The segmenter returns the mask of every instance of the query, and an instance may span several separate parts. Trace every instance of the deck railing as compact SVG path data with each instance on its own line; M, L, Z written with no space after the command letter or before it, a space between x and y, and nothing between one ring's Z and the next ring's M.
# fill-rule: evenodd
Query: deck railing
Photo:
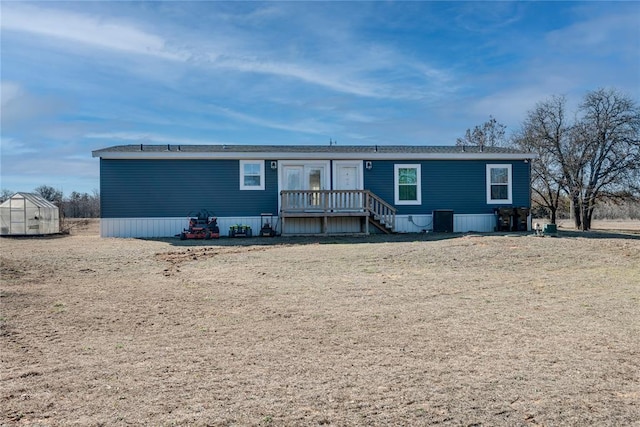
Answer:
M281 195L281 212L285 216L371 216L381 223L393 230L395 226L395 219L396 209L379 197L368 190L282 190Z

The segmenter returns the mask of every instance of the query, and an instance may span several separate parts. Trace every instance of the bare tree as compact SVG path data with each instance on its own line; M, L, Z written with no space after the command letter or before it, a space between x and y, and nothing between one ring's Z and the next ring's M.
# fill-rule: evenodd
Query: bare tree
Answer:
M570 131L566 118L566 98L559 96L553 96L548 100L538 103L534 109L529 111L520 131L515 133L512 138L513 145L525 151L535 153L538 158L533 160L531 167L531 179L532 191L538 197L533 197L548 211L551 222L555 224L557 219L557 212L560 204L562 192L565 184L563 162L565 148Z
M484 147L505 146L508 142L505 138L505 134L506 126L498 122L494 117L490 116L489 120L481 125L475 126L473 130L467 129L464 138L457 138L456 145L461 146L475 146Z
M59 206L62 204L63 199L63 195L62 191L56 189L50 186L42 185L34 189L34 192L38 194L45 199Z
M9 199L15 192L11 191L13 190L5 189L1 189L0 192L0 203L1 203Z
M93 194L81 193L74 191L66 198L64 199L63 204L65 213L68 217L75 218L92 218L99 217L100 211L100 206L99 193L95 189Z
M559 205L563 191L569 197L576 228L584 230L590 229L594 210L598 202L609 200L637 200L640 196L640 110L630 98L614 90L600 89L586 94L573 123L568 123L566 116L566 102L564 97L555 96L537 105L535 109L529 112L520 133L513 140L520 147L537 153L539 158L532 167L533 191L538 194L553 216Z
M574 155L571 159L574 163L569 165L567 177L571 184L570 193L572 200L576 228L584 230L590 229L594 210L598 201L616 199L637 200L640 196L640 110L632 99L612 89L600 89L586 94L579 110L581 116L574 127L573 138Z

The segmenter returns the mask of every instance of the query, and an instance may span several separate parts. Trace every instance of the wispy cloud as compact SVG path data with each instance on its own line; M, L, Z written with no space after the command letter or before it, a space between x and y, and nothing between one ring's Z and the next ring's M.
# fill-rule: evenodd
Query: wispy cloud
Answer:
M313 119L306 119L300 122L294 120L286 122L282 122L263 118L236 111L225 107L220 107L211 105L207 107L218 114L245 124L249 124L274 129L311 134L316 134L325 135L331 132L332 127Z
M173 52L167 49L166 42L163 38L139 29L134 26L111 19L49 8L42 8L26 4L9 2L3 4L1 25L3 30L24 32L61 39L75 44L86 45L123 52L154 56L172 60L185 60L186 58L178 52Z
M509 2L492 2L489 8L485 2L466 2L454 4L454 9L457 13L455 19L456 24L463 29L475 33L491 33L514 24L521 20L524 17L517 3Z
M566 27L552 31L547 35L546 40L549 46L555 50L571 53L575 55L582 55L585 51L591 55L606 56L616 52L621 52L634 57L636 61L640 47L640 29L637 12L637 4L635 15L631 9L626 13L612 13L600 14L586 18Z
M134 132L92 132L84 135L86 138L102 140L114 142L122 141L126 143L135 142L135 143L152 144L175 144L180 145L197 144L218 144L222 142L212 139L202 139L178 137L156 133Z
M18 155L22 155L32 153L36 151L33 147L30 147L14 138L8 137L0 137L0 152L2 153L2 157L9 156Z
M64 108L64 101L48 96L39 96L29 92L21 84L11 81L2 81L0 84L0 94L2 114L0 119L2 124L3 132L10 131L19 126L26 126L31 127L36 123L43 119L51 117Z
M220 70L276 76L326 88L341 93L365 97L395 99L417 99L433 93L448 78L445 71L421 64L410 65L412 61L405 61L395 53L381 47L374 49L361 49L357 46L342 47L329 44L321 45L320 57L325 54L324 50L330 49L334 50L335 63L328 63L299 60L293 62L281 57L273 57L274 51L267 56L251 47L255 42L255 35L236 32L238 39L233 43L204 43L198 46L190 42L191 36L173 36L171 42L165 37L153 32L143 30L134 23L79 13L16 3L7 3L3 8L2 30L17 31L54 38L66 42L68 48L91 47L116 52L179 62L187 66L194 66ZM408 87L397 82L387 82L374 77L399 71L396 66L400 62L405 62L403 73L412 73L414 79L421 80ZM271 9L260 9L259 18L277 16L278 12ZM427 94L421 87L431 87Z

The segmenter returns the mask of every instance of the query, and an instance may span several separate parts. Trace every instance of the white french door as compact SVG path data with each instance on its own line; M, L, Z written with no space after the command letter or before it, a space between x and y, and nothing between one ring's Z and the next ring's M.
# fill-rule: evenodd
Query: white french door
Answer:
M329 166L329 162L311 162L279 161L279 188L282 190L324 190L330 188L330 183L328 174ZM291 195L292 198L288 200L287 205L291 206L294 205L301 208L308 209L314 209L314 207L321 209L324 202L323 197L320 193L313 193L304 195Z
M335 190L363 190L363 178L362 161L335 161L333 165L334 187ZM361 193L353 193L348 192L344 193L339 193L334 195L333 205L342 210L359 210L363 208L363 201Z

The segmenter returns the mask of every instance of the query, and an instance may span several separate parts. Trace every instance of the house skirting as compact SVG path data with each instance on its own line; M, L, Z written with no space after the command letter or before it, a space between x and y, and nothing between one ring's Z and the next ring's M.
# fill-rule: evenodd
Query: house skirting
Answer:
M181 233L184 229L188 227L188 218L184 217L173 217L171 218L101 218L100 223L100 237L107 237L134 238L158 238L173 237ZM218 217L218 225L221 236L227 236L231 226L236 225L247 225L251 227L254 235L258 235L262 225L262 218L258 216L256 217ZM274 216L273 220L275 225L278 218Z
M497 224L497 220L495 214L454 214L453 219L453 232L457 233L474 232L494 232ZM425 215L396 215L396 231L400 233L417 233L427 231L433 231L433 214ZM529 215L528 222L528 230L531 230L531 218Z
M102 218L100 222L100 237L137 238L154 238L173 237L179 234L188 224L188 220L185 216L172 218ZM454 232L494 232L496 225L496 216L492 214L454 214ZM433 230L433 217L430 213L425 215L396 215L395 232L402 233L417 233ZM285 233L290 235L321 234L323 225L321 218L286 218L285 227ZM361 233L362 229L361 217L337 217L328 219L327 228L327 234L338 234ZM218 217L218 224L221 236L227 236L230 227L234 225L247 225L251 227L253 234L257 236L262 226L262 219L259 215L248 217ZM272 226L276 229L277 234L281 234L281 223L275 215ZM369 227L370 231L374 232L374 227ZM529 229L531 229L529 217Z

